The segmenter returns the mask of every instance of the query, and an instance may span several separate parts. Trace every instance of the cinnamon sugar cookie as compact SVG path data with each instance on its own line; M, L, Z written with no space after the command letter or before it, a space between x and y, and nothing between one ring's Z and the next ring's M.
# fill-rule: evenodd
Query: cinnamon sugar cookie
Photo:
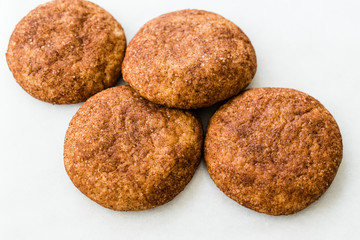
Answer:
M189 112L176 109L170 109L150 102L142 98L128 86L120 86L105 90L88 99L72 119L66 134L64 149L64 161L66 170L73 183L81 192L102 206L116 210L142 210L152 208L163 204L171 200L183 190L194 174L200 161L203 136L201 122Z
M57 0L40 5L21 20L17 25L10 39L7 54L7 62L16 80L24 90L37 99L56 104L67 104L81 102L98 92L116 84L121 72L121 65L124 55L126 43L124 32L121 26L110 14L100 7L90 2L81 0Z
M182 10L162 15L146 23L138 32L130 42L126 52L122 69L124 80L142 96L153 102L171 107L190 109L206 107L237 94L249 84L255 74L257 65L255 51L250 41L240 28L230 21L217 14L200 10Z
M259 212L274 215L286 215L300 211L315 201L328 189L336 174L342 158L342 138L337 124L332 116L319 101L304 93L292 89L272 88L259 88L246 91L225 104L214 114L209 123L205 143L205 159L210 176L219 188L228 196L242 205Z

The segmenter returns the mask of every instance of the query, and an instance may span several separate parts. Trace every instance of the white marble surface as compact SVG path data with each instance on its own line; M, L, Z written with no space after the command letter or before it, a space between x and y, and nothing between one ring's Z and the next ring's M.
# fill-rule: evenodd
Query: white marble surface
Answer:
M249 210L239 205L220 192L209 177L203 161L192 180L185 190L168 204L151 210L140 212L117 212L106 209L89 200L73 186L64 169L62 157L64 135L70 120L81 104L58 106L38 101L23 91L13 78L6 64L5 55L9 38L17 22L31 10L44 1L0 0L0 184L0 239L193 239L354 239L360 236L360 137L360 82L360 1L352 1L273 1L263 0L233 1L185 0L179 1L93 0L110 12L123 25L128 41L132 38L139 28L147 21L163 13L186 8L197 8L217 12L240 26L253 42L258 58L258 71L250 87L288 87L304 91L321 101L335 117L342 132L344 148L344 158L334 182L322 198L308 208L294 215L288 216L272 217ZM205 122L214 109L204 109L200 111Z

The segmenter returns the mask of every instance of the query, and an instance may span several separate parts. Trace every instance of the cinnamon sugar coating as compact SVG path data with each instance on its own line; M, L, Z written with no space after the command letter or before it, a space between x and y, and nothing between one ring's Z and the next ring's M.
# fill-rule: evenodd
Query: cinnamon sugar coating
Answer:
M128 86L120 86L105 90L88 99L72 119L66 134L64 149L64 161L66 170L74 185L84 194L101 205L110 209L127 211L132 210L144 210L161 205L171 200L183 190L194 174L200 161L202 148L203 134L200 121L189 112L176 109L170 109L150 102L142 98Z
M219 188L228 196L242 205L259 212L274 215L286 215L300 211L315 201L328 189L336 174L342 159L342 138L337 124L332 116L319 101L304 93L292 89L272 88L260 88L247 90L224 105L214 114L209 123L205 143L205 159L210 176Z
M122 27L110 14L100 7L90 2L81 0L56 0L41 5L33 10L18 23L10 39L6 56L9 67L17 81L23 89L37 99L55 104L67 104L81 102L98 92L104 89L115 85L121 73L121 66L125 52L126 40Z
M199 10L182 10L162 15L146 23L131 40L127 49L122 69L124 80L142 96L153 102L171 107L190 109L206 107L235 95L247 86L255 75L257 65L255 51L248 37L232 22L215 13Z

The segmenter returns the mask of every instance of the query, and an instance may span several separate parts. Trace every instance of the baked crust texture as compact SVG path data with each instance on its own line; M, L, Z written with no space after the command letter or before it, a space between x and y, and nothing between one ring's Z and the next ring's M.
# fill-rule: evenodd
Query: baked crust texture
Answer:
M217 102L221 101L237 94L250 83L255 74L257 65L255 51L250 41L240 28L230 21L217 14L201 10L182 10L162 15L146 23L138 32L130 42L126 52L122 69L124 80L142 96L153 102L171 107L186 109L192 109L210 106Z
M122 27L110 14L100 7L90 2L81 0L56 0L41 5L33 10L18 23L10 39L6 56L8 65L16 80L24 90L37 99L55 104L70 104L84 101L91 96L102 90L115 85L121 73L121 65L125 54L126 40Z
M120 86L105 90L88 99L75 115L71 121L65 137L64 152L64 162L67 173L76 187L88 197L103 206L114 210L131 211L148 209L164 204L172 199L183 190L194 174L200 161L202 149L203 135L201 122L191 112L175 109L171 109L152 103L141 97L128 86Z
M342 138L337 123L329 112L321 103L309 95L292 89L274 88L260 88L248 90L226 103L214 114L209 123L205 141L205 159L210 176L219 188L228 196L237 202L246 207L262 213L273 215L286 215L300 211L315 201L328 189L336 174L342 159Z

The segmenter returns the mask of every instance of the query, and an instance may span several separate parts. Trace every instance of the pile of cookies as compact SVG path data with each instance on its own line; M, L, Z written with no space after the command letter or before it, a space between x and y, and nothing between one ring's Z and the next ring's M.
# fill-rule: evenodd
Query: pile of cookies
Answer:
M24 90L36 98L54 104L68 104L86 101L71 120L66 134L64 148L64 162L67 173L76 187L89 198L107 208L124 211L144 210L164 204L172 199L183 190L194 174L200 162L204 145L204 156L208 171L215 184L228 196L242 205L259 212L274 215L285 215L300 211L319 198L328 188L335 176L342 158L342 141L340 131L334 119L321 103L307 94L292 89L274 88L263 88L244 90L254 77L257 67L255 51L248 37L232 22L215 13L198 10L183 10L164 14L146 23L138 32L127 46L124 32L120 24L106 11L93 3L82 0L56 0L39 6L22 19L16 27L10 39L7 55L7 62L16 80ZM210 120L204 142L202 123L193 109L208 107L233 97L219 108ZM121 75L129 85L114 87Z

